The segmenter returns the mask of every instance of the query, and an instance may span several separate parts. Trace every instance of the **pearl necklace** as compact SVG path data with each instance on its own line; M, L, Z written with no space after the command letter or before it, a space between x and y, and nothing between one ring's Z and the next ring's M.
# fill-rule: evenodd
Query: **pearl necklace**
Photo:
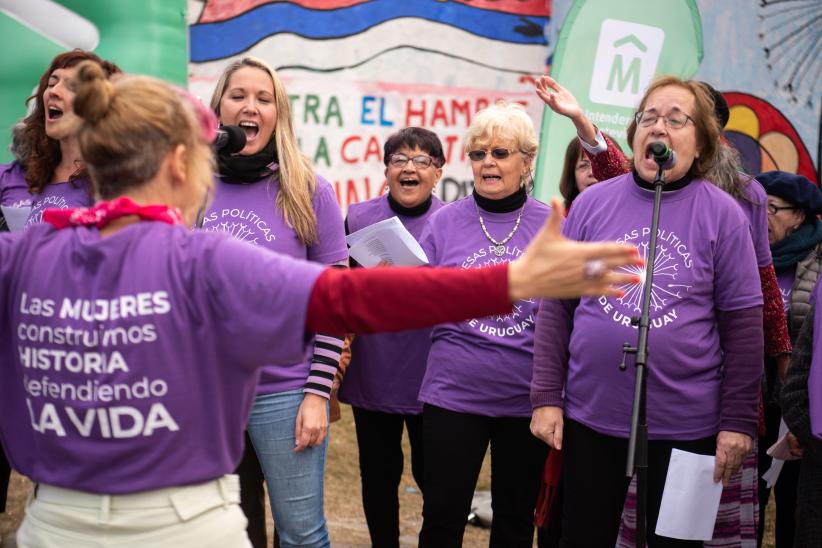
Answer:
M475 204L480 224L485 237L495 246L491 250L496 256L501 257L505 254L506 249L505 244L510 241L515 234L519 227L527 201L521 208L513 228L510 232L502 241L498 241L493 238L488 231L485 225L484 220L479 212L479 207Z

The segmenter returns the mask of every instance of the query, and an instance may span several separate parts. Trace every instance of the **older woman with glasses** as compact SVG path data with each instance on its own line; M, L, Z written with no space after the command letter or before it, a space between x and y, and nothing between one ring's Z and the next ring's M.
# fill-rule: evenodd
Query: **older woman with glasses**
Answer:
M651 546L701 546L701 542L676 540L656 535L656 522L672 449L715 456L714 480L727 484L750 451L756 430L762 346L762 298L749 222L734 200L705 179L718 157L719 130L712 97L703 84L666 77L654 82L645 93L627 136L634 154L628 173L591 187L576 200L563 231L576 240L607 239L638 245L647 253L653 199L652 184L658 165L647 152L652 143L661 142L676 151L678 163L666 171L652 294L647 410L649 439L647 531ZM564 486L561 543L571 546L614 546L629 484L624 472L635 376L634 370L619 371L624 342L636 342L636 331L629 318L639 314L641 289L627 289L624 297L542 302L538 316L531 397L534 404L532 431L552 447L564 449L562 480Z
M516 302L512 313L435 326L419 398L423 404L424 500L420 547L460 547L478 475L490 442L491 451L493 523L491 533L491 546L531 546L533 535L532 521L540 474L548 449L529 433L530 402L529 395L536 300ZM520 255L549 214L549 207L529 196L531 169L539 145L531 119L519 105L499 103L478 112L466 133L465 146L474 174L474 194L446 206L431 216L420 240L432 265L470 269L512 261Z
M726 143L720 140L715 161L704 178L733 197L742 209L751 226L751 237L756 254L760 283L764 301L763 318L765 354L785 369L792 348L783 313L782 301L768 242L767 200L763 187L750 177L742 173L738 153ZM537 92L552 110L569 118L577 129L579 143L590 160L594 176L601 181L623 174L627 171L626 157L610 138L598 130L583 112L575 98L569 91L546 75L538 81ZM746 546L753 546L756 542L757 494L756 451L746 459L741 470L733 477L723 492L714 538L707 546L722 546L742 543ZM631 483L620 535L620 546L632 546L634 537L635 483ZM722 129L729 121L729 111L727 103L721 94L705 82L698 82L713 98L714 115ZM672 130L676 131L693 122L692 118L681 114L663 117L663 123ZM654 113L637 112L636 124L655 122L657 117ZM764 415L760 413L760 430L764 429Z
M399 546L399 509L398 490L403 470L402 434L406 429L410 444L412 473L420 490L424 492L422 442L422 404L417 400L431 343L431 328L387 334L362 335L354 339L351 348L351 360L339 391L339 400L352 406L356 430L362 487L362 502L372 544L381 547ZM419 238L426 222L444 204L432 193L442 174L445 158L440 140L435 133L419 127L408 127L390 136L384 144L385 175L389 191L384 195L350 206L346 220L346 232L354 232L383 220L396 216L413 237Z
M756 176L768 194L768 236L785 308L785 314L793 342L797 339L801 327L810 309L811 294L822 271L822 222L816 216L822 212L822 191L804 176L778 171L771 171ZM800 461L785 461L774 488L776 506L775 519L775 544L777 548L795 546L797 506L797 491L801 470ZM786 368L781 368L772 360L766 360L764 388L765 418L767 427L765 436L760 438L759 449L760 470L765 470L772 462L766 451L777 439L782 411L779 404L779 397L787 372ZM764 533L765 511L770 495L766 482L759 479L760 520L758 533L760 542ZM796 546L819 545L803 536ZM806 506L814 502L805 498L800 506ZM807 446L812 442L805 436L801 444ZM796 417L796 409L792 408L792 419ZM804 433L800 428L798 432L800 436Z

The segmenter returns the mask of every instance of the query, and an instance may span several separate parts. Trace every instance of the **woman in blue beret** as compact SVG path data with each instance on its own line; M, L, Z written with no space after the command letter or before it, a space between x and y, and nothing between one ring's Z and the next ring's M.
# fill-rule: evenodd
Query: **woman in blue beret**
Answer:
M803 176L780 171L770 171L756 177L763 186L768 196L768 236L792 342L796 342L799 331L811 308L810 297L822 269L822 222L816 216L822 212L822 191ZM796 528L797 490L800 474L800 460L786 461L774 487L776 504L775 535L777 548L794 546ZM775 365L775 361L766 357L764 391L766 433L759 443L760 476L771 464L771 458L765 452L777 440L782 414L778 401L780 392L788 371ZM785 409L785 420L791 428L788 438L792 445L794 456L801 456L803 447L811 444L811 436L802 435L802 428L794 429L789 418L791 414L808 415L808 409L792 405L790 409ZM764 480L759 479L760 516L758 538L761 543L764 528L765 510L769 497L769 491ZM807 368L803 390L807 390ZM811 546L799 542L796 546ZM816 445L822 447L817 440Z

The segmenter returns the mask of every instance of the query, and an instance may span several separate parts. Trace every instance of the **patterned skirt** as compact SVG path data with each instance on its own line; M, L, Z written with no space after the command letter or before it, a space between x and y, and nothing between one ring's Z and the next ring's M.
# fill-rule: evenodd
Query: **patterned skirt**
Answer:
M758 503L757 440L754 439L752 451L740 469L732 478L728 486L723 489L714 532L713 539L704 543L704 547L719 548L756 548L759 513ZM617 544L617 548L631 548L635 547L636 527L636 477L631 482L626 499Z

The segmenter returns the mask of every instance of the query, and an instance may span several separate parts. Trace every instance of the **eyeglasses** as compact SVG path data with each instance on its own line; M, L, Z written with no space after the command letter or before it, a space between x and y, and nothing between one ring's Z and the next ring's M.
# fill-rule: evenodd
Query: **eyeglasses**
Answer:
M500 160L506 159L509 155L519 151L502 148L495 148L490 151L490 155L495 159ZM473 150L467 153L471 160L476 162L484 160L489 152L485 150Z
M652 110L647 111L643 111L635 113L635 120L638 126L645 127L651 127L655 125L660 117L662 117L665 125L671 129L682 129L689 121L693 122L693 119L685 113L677 112L673 112L663 116Z
M426 168L432 166L433 160L430 156L424 155L418 155L413 157L409 157L404 154L398 153L396 154L392 154L389 159L389 164L393 167L398 168L402 168L406 166L409 160L412 161L416 168Z
M794 206L777 206L773 204L768 204L767 207L768 213L772 215L776 215L779 211L784 210L796 210L801 208Z

